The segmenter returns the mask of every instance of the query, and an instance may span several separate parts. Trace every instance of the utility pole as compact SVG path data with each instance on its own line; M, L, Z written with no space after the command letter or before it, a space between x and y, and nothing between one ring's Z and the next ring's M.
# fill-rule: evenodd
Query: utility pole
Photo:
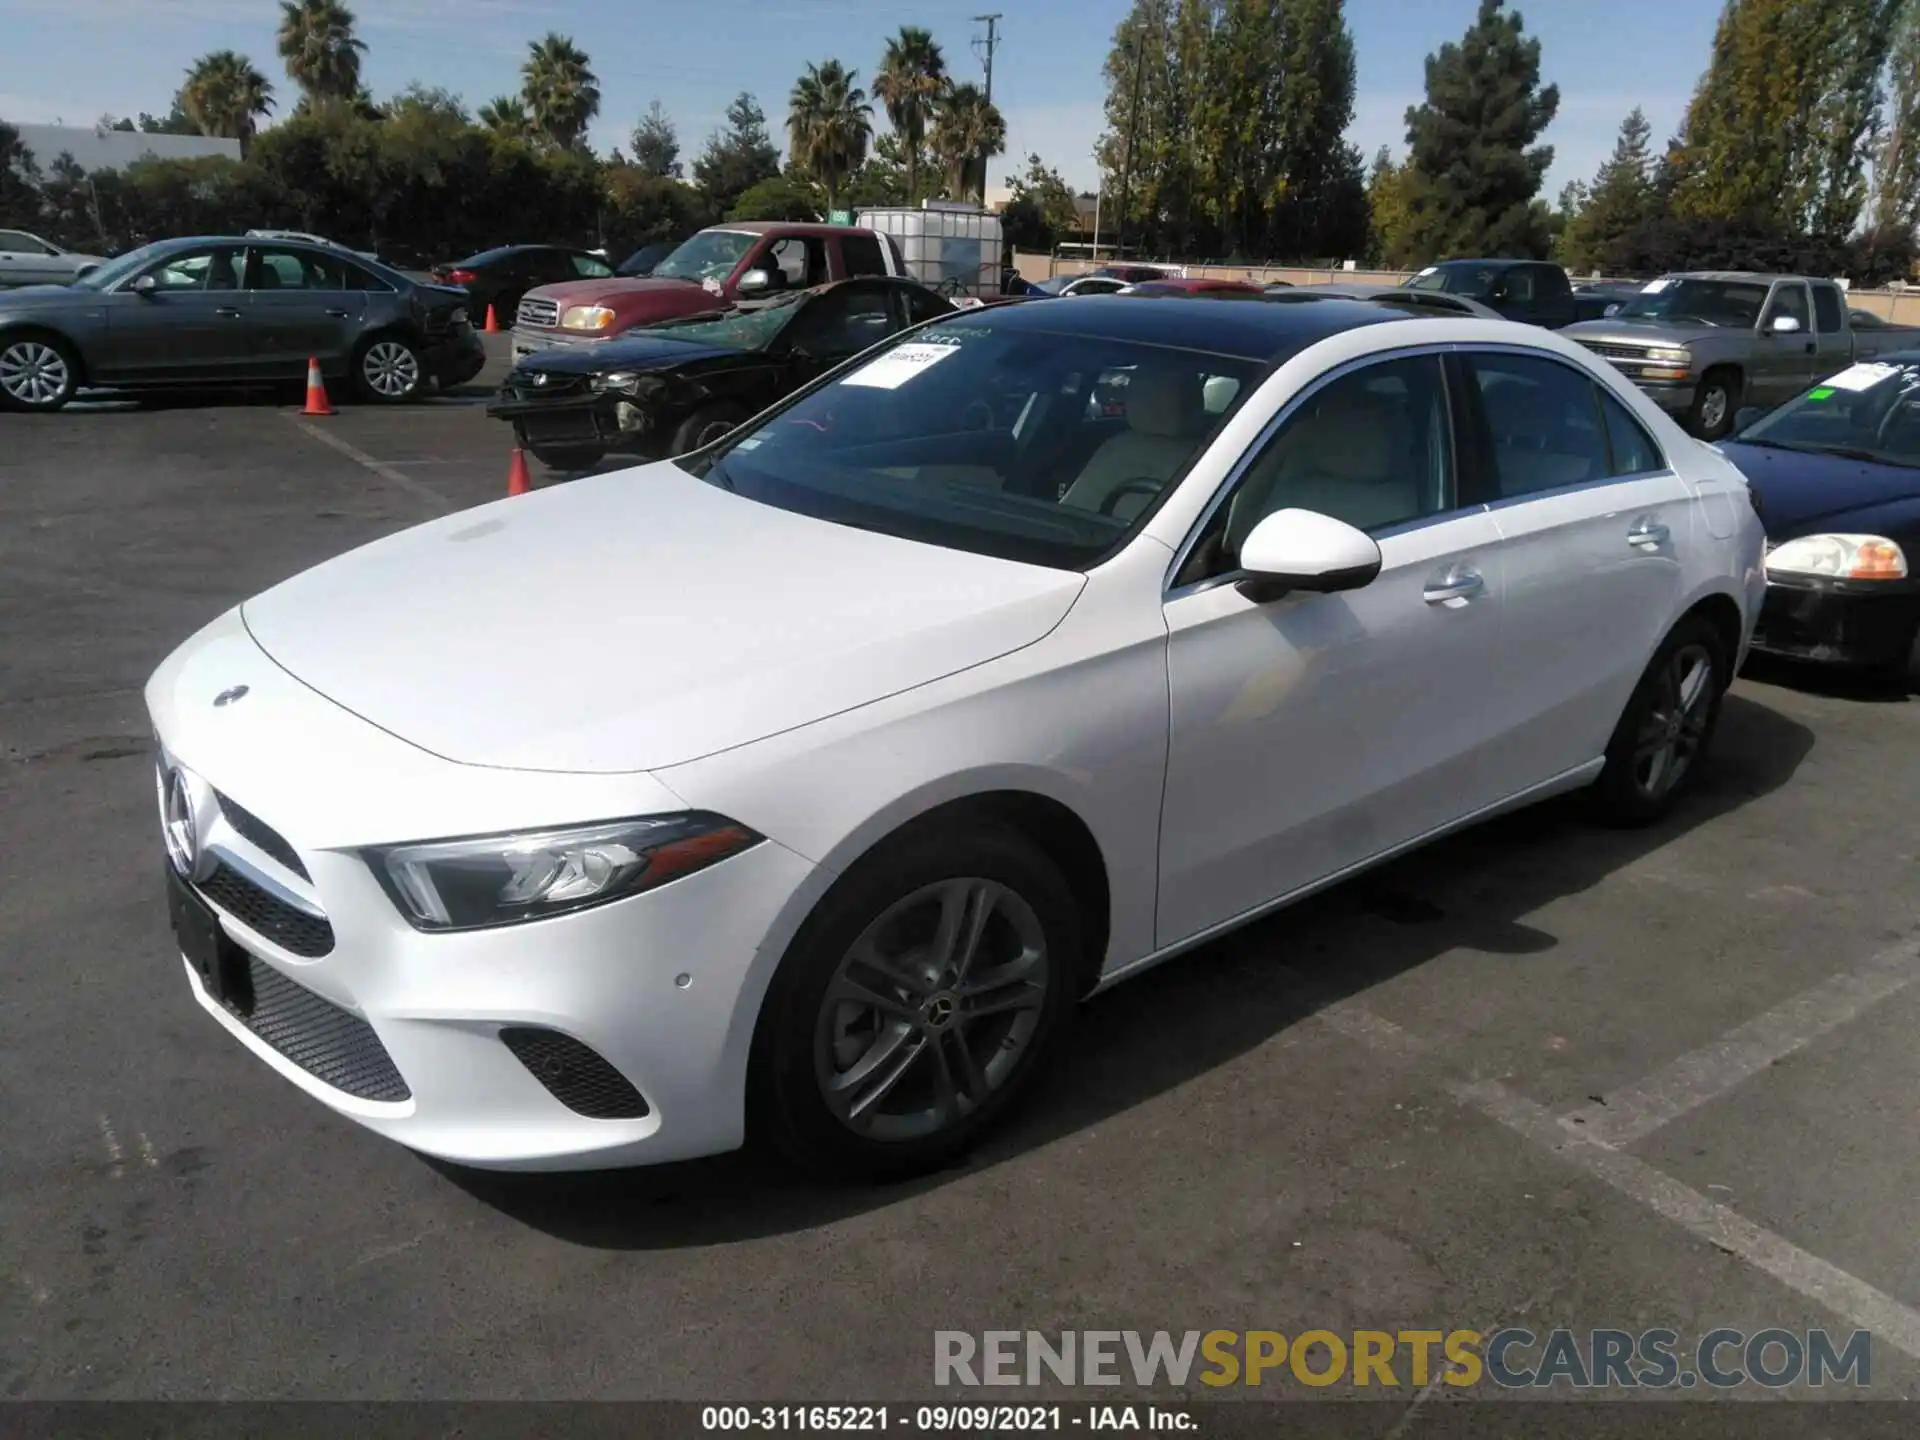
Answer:
M986 37L984 41L975 40L973 44L974 52L983 59L985 73L984 97L989 106L992 101L992 86L994 55L997 47L997 22L1003 17L1001 11L972 17L975 23L983 23L986 27ZM988 158L984 155L978 157L978 174L981 203L984 207L987 181Z
M1146 33L1143 27L1136 45L1135 72L1128 127L1123 155L1120 195L1116 228L1115 259L1123 260L1129 198L1130 172L1137 130L1141 97L1141 85L1144 68L1144 52Z

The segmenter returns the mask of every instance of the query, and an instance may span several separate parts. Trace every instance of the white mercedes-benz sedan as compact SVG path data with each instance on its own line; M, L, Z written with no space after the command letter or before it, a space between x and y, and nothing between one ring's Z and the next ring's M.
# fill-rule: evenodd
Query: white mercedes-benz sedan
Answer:
M976 309L874 348L701 452L480 507L376 541L244 601L183 644L148 683L173 926L194 998L235 1040L315 1099L406 1146L473 1167L605 1168L704 1155L760 1139L838 1173L896 1175L948 1161L1025 1092L1090 993L1408 848L1501 811L1581 786L1613 823L1656 819L1695 781L1764 590L1762 530L1738 471L1680 430L1605 362L1547 330L1300 293L1264 301L1080 298Z

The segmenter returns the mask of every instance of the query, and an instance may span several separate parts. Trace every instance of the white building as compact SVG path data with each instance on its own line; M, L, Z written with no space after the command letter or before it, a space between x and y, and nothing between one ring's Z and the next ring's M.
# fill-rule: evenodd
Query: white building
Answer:
M118 131L106 128L8 123L19 133L20 140L44 174L62 153L69 153L83 171L123 168L143 158L182 159L222 156L238 161L241 147L235 139Z

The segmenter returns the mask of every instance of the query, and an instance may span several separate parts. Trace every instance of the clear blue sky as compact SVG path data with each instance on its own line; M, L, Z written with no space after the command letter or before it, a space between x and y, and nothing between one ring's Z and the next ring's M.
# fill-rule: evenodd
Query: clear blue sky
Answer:
M349 0L369 49L363 74L377 97L416 81L450 88L474 105L516 88L527 41L552 28L569 34L588 51L604 96L592 140L603 151L624 141L637 115L658 98L676 121L688 156L719 123L729 98L741 88L756 93L779 138L787 93L804 62L837 56L869 80L887 35L908 22L930 27L958 75L979 75L969 43L984 32L969 17L996 7L1003 11L993 90L1009 122L1009 154L992 168L993 186L1029 151L1036 151L1078 188L1096 183L1091 147L1102 125L1102 65L1127 0L869 0ZM274 52L275 0L0 0L0 120L90 124L102 113L164 112L188 62L211 48L238 48L275 81L287 109L294 94ZM1660 142L1675 128L1707 56L1720 0L1535 0L1518 8L1543 45L1543 75L1561 87L1560 115L1544 138L1557 149L1547 197L1568 179L1588 177L1608 151L1621 118L1636 104L1645 108ZM1346 0L1358 54L1358 104L1351 136L1370 155L1382 142L1404 150L1404 109L1423 95L1423 58L1470 23L1476 0Z

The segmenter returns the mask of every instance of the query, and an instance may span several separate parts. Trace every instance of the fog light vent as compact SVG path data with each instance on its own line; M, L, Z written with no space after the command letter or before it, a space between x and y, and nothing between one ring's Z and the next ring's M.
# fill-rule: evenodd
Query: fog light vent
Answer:
M636 1119L650 1114L648 1104L632 1084L613 1066L585 1043L556 1031L531 1027L512 1027L501 1030L500 1039L553 1096L576 1113L596 1119Z

